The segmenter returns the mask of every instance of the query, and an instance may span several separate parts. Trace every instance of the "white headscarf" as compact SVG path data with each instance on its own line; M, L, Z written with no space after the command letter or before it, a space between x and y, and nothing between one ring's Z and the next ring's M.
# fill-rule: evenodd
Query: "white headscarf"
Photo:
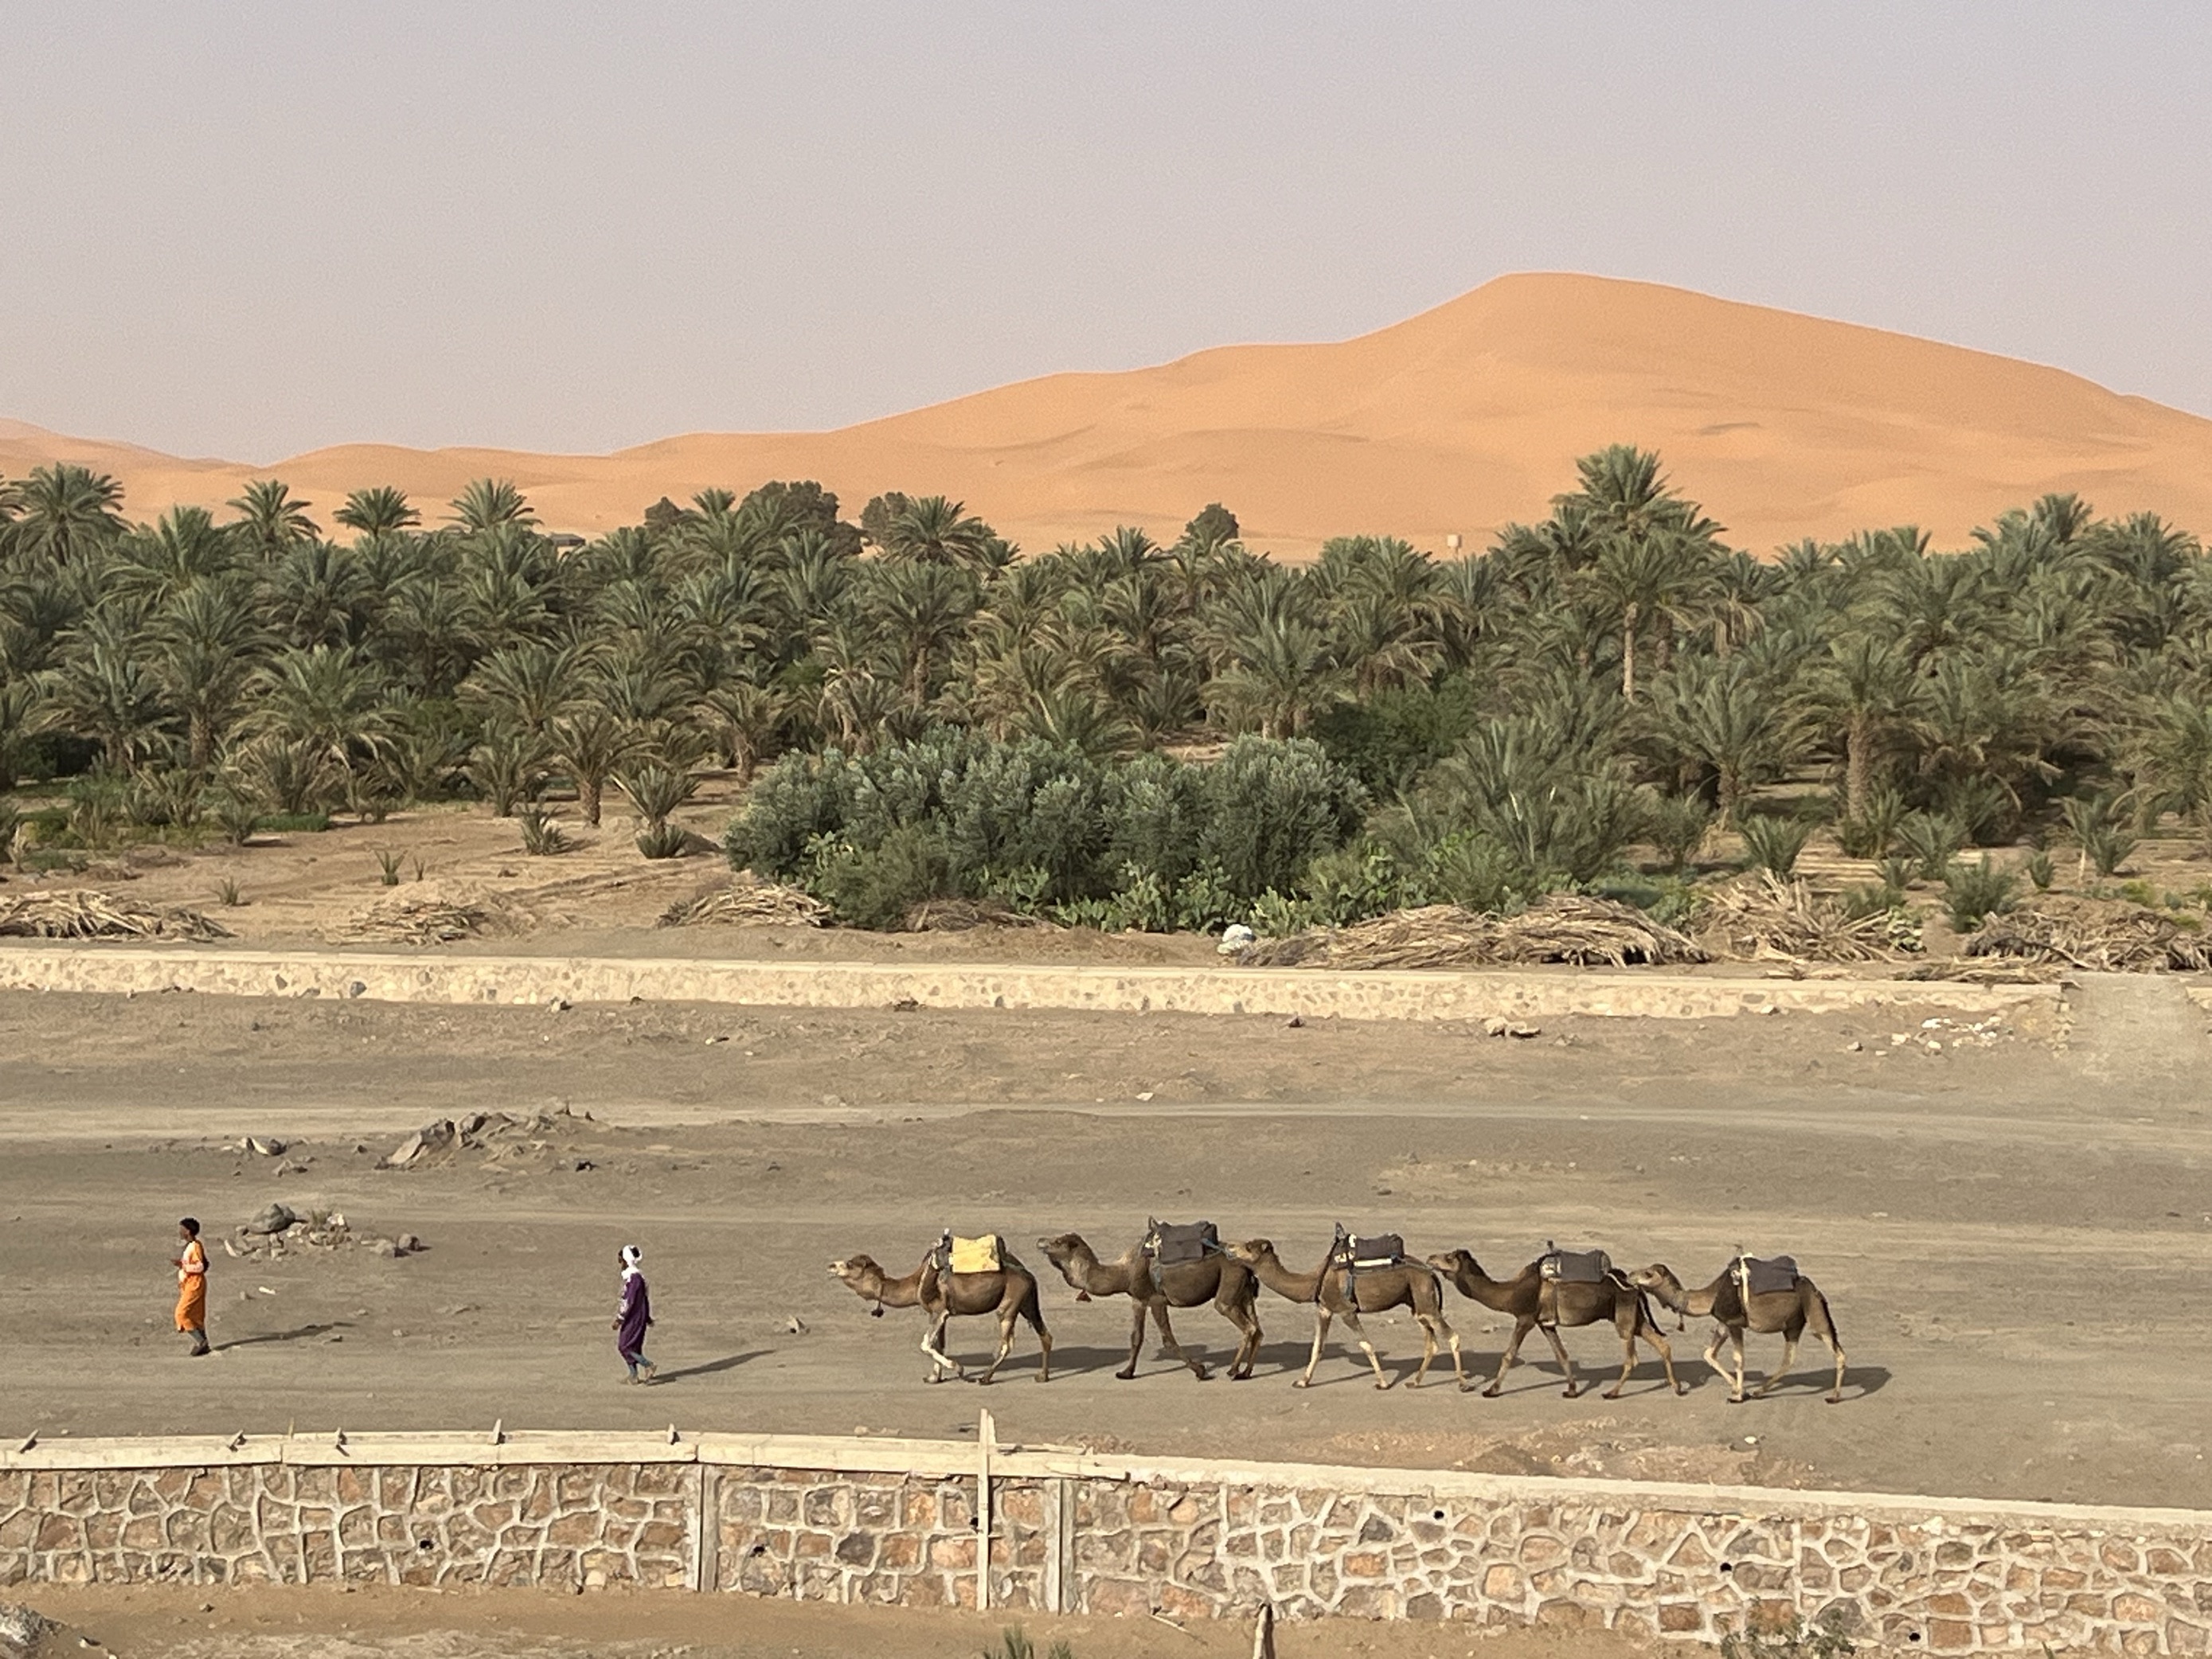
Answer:
M623 1246L620 1253L623 1267L623 1276L624 1279L641 1275L641 1270L639 1265L641 1259L641 1249L634 1243Z

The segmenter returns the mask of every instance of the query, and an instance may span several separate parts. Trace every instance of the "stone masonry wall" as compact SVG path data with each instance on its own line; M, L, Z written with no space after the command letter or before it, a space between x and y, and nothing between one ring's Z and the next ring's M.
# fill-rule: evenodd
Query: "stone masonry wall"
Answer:
M266 951L229 947L182 948L0 942L0 989L149 994L175 990L211 994L483 1005L682 1000L750 1006L880 1008L908 1000L928 1008L1062 1009L1431 1020L1609 1016L1686 1018L1891 1007L1939 1007L1966 1014L2019 1014L2057 1006L2057 985L1995 986L1842 979L1786 980L1623 970L1340 971L1260 969L777 962Z
M1888 1648L1952 1654L2081 1650L2130 1656L2212 1655L2212 1514L1341 1468L1131 1459L984 1444L707 1435L694 1440L608 1434L521 1437L522 1445L459 1436L356 1436L349 1442L100 1442L0 1451L0 1583L181 1581L689 1588L824 1601L1243 1619L1262 1601L1289 1619L1345 1617L1608 1629L1638 1638L1711 1641L1763 1618L1834 1616ZM978 1527L978 1486L988 1466L990 1528Z
M514 1467L244 1467L0 1471L0 1582L373 1583L417 1585L684 1585L692 1564L692 1470L679 1466Z

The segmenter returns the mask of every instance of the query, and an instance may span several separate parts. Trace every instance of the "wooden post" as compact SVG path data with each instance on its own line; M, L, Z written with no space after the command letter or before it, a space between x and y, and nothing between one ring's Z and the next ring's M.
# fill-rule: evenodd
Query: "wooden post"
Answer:
M991 1486L995 1431L992 1413L987 1409L980 1413L978 1431L978 1468L975 1516L977 1533L977 1609L988 1611L991 1605L990 1554L992 1531Z
M691 1576L694 1591L713 1591L718 1588L719 1567L719 1496L721 1471L702 1462L697 1467L694 1498L696 1527Z
M1074 1611L1077 1599L1073 1566L1073 1484L1066 1477L1054 1477L1044 1485L1046 1548L1043 1594L1045 1611L1060 1614Z
M1256 1620L1251 1659L1277 1659L1277 1651L1273 1638L1273 1616L1271 1603L1262 1602Z

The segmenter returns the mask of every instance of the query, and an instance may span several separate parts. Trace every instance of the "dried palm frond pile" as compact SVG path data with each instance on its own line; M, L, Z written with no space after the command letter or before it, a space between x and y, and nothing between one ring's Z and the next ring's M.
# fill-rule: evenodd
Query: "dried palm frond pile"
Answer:
M2172 913L2124 901L2045 893L2014 911L1989 916L1960 948L1968 957L2002 957L2057 967L2113 972L2201 971L2212 966L2212 939Z
M1263 967L1298 966L1358 970L1427 969L1557 963L1583 966L1669 965L1705 961L1705 953L1694 941L1629 905L1582 895L1547 896L1515 915L1492 915L1447 904L1393 913L1340 928L1313 930L1285 939L1259 942L1239 955L1242 964Z
M1813 893L1803 879L1784 880L1762 869L1716 890L1705 898L1700 917L1707 933L1728 955L1751 959L1860 963L1885 959L1912 945L1909 936L1900 936L1887 911L1855 919L1832 899Z
M902 921L904 932L963 932L987 927L1048 929L1055 925L1045 918L1020 912L999 901L988 899L943 898L926 901L909 908Z
M332 936L338 941L428 945L455 942L486 933L496 918L493 908L482 897L432 889L393 893L367 906L349 918Z
M30 893L0 902L0 936L73 939L156 939L198 943L233 937L229 930L198 912L181 908L162 908L99 890L85 889Z
M824 926L830 915L829 907L799 889L742 878L732 885L668 907L655 921L658 928L713 925Z

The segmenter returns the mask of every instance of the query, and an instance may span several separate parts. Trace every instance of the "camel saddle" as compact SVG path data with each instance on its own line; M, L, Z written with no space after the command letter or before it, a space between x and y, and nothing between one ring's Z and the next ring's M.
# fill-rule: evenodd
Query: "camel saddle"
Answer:
M1363 1236L1348 1234L1340 1224L1331 1254L1332 1263L1354 1269L1385 1267L1396 1265L1407 1260L1401 1235L1383 1234Z
M1603 1282L1613 1269L1608 1253L1597 1249L1579 1252L1564 1251L1547 1243L1547 1251L1540 1260L1540 1279L1555 1283L1592 1284Z
M991 1233L971 1238L957 1237L948 1231L942 1235L933 1257L939 1273L957 1274L1000 1272L1003 1265L1003 1251L1000 1236Z
M1794 1291L1801 1277L1794 1257L1784 1256L1763 1260L1746 1255L1738 1257L1730 1266L1729 1276L1744 1297Z
M1164 1224L1151 1218L1142 1250L1158 1266L1170 1266L1200 1261L1221 1250L1216 1225L1208 1220L1185 1224Z

